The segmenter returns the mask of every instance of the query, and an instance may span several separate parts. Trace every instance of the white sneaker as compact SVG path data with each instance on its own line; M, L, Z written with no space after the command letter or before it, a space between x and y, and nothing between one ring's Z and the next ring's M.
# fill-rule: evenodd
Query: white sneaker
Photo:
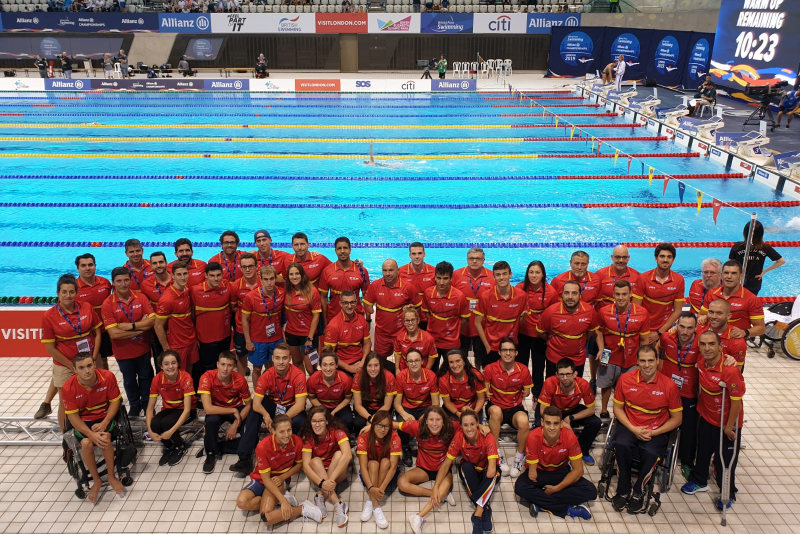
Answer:
M514 478L518 477L522 474L524 467L524 461L525 461L524 457L516 456L513 464L510 470L510 476Z
M302 517L310 519L318 523L322 522L322 516L319 507L315 506L313 502L307 500L302 503Z
M298 506L298 502L294 496L288 491L285 491L283 495L291 506L294 507Z
M323 518L327 517L327 509L325 503L324 497L322 495L316 494L313 499L314 505L319 508Z
M499 459L499 468L502 476L508 476L510 472L510 467L503 456L502 455Z
M372 503L369 498L365 503L361 515L361 521L368 521L372 518L373 514L373 507Z
M446 500L449 505L455 507L457 504L452 491L451 489L446 496Z
M389 524L388 520L385 517L381 508L376 506L373 511L373 515L375 519L377 525L379 529L384 529L388 528Z
M414 534L422 534L422 529L424 522L424 518L419 516L418 514L414 514L409 516L409 522L412 530Z
M335 520L340 528L344 527L348 522L348 517L347 513L348 509L347 504L342 501L334 506Z

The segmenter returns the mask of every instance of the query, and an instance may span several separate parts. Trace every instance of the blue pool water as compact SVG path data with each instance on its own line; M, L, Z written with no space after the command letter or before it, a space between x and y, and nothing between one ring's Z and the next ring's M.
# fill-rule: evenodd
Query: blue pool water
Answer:
M334 259L332 240L343 234L359 245L353 251L377 278L382 260L392 257L406 263L404 244L415 240L428 244L428 263L445 260L463 267L468 247L478 242L486 248L488 266L501 259L509 261L518 282L531 259L543 260L551 277L566 269L570 253L579 245L590 253L592 270L608 264L611 246L620 242L722 242L738 240L751 211L756 211L771 241L800 241L800 208L723 208L715 226L710 209L678 208L654 209L637 207L583 208L583 203L678 203L678 181L671 182L664 197L661 180L646 181L647 166L673 175L725 173L724 167L703 157L643 157L628 164L627 158L594 158L590 137L625 139L603 142L602 154L681 154L687 150L668 141L636 140L653 134L620 118L604 116L604 110L560 94L530 93L546 105L579 106L550 108L557 113L585 115L564 117L556 128L553 118L498 93L467 95L343 95L119 94L0 94L0 166L3 178L0 240L14 246L0 246L0 295L53 295L56 276L72 271L74 256L89 250L97 256L100 275L125 261L122 248L71 246L67 242L119 242L131 237L150 242L171 242L182 236L198 242L216 242L222 230L233 229L248 243L255 229L268 228L276 243L285 245L295 231L307 232L314 248ZM695 201L693 186L704 190L706 203L714 197L730 202L788 200L779 193L746 179L688 179L685 202ZM782 247L788 266L766 276L762 296L800 294L800 277L792 275L800 254L797 247ZM700 277L699 264L705 257L727 258L727 246L679 248L675 268L690 280ZM653 267L652 248L632 248L631 266L643 271ZM78 203L70 207L11 207L6 203L66 203ZM167 203L171 207L114 207L113 203ZM363 165L371 139L379 166ZM196 247L195 256L206 261L218 248ZM571 137L564 120L580 126L573 132L578 141L542 140ZM621 178L568 180L556 177L597 176ZM147 247L146 255L158 248L173 256L168 246ZM24 246L36 242L63 243L44 247ZM637 180L625 179L629 174L646 176ZM229 207L252 203L263 207Z

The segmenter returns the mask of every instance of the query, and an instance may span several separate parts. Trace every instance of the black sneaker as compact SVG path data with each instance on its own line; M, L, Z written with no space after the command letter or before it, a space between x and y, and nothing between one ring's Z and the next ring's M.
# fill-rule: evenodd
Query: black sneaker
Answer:
M159 461L159 466L163 466L167 464L171 455L173 451L173 449L165 447L164 447L162 455Z
M618 512L622 512L628 505L629 498L631 494L625 495L616 494L612 499L611 503L614 510Z
M142 409L139 407L130 406L128 410L128 416L131 417L138 417L141 413Z
M206 459L203 465L203 473L208 474L213 473L216 463L216 455L212 453L206 455Z
M402 454L402 462L405 467L411 468L413 465L413 461L410 448L408 447L403 447Z
M229 466L229 470L234 472L247 474L251 472L253 468L252 461L249 457L240 457L240 459L235 463Z
M595 395L597 394L597 388L596 381L592 380L589 383L592 394Z
M635 515L633 514L645 513L647 505L644 493L638 494L634 492L628 502L627 510L628 514Z
M186 453L186 448L176 448L178 449L173 449L169 458L168 465L173 466L180 464Z
M251 369L247 366L245 372L245 376L247 377L251 376Z

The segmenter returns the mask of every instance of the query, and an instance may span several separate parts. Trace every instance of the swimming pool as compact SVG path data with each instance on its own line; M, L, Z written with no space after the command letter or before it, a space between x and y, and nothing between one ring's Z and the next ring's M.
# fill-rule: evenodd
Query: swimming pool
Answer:
M726 258L730 241L738 240L751 211L757 212L770 241L800 241L800 207L779 204L790 199L698 155L686 155L686 149L566 92L525 92L561 116L561 122L507 93L445 94L409 94L77 93L0 93L0 159L3 175L0 295L53 295L56 276L73 270L73 257L89 250L98 257L98 274L106 274L124 259L121 242L133 236L145 242L146 255L158 249L171 256L171 242L182 236L195 241L195 257L206 260L218 251L218 236L226 229L235 229L249 249L254 229L268 228L278 248L286 249L293 232L307 232L314 248L333 259L332 242L342 234L352 238L355 256L378 278L381 262L390 256L405 264L407 242L422 241L428 248L427 262L449 261L457 267L465 264L466 250L476 244L486 249L488 266L502 258L511 264L517 282L531 259L543 260L550 278L567 269L569 254L579 247L590 253L592 270L608 265L611 248L618 243L633 243L631 265L641 271L653 268L652 244L662 241L681 243L674 268L690 280L700 277L700 261L707 257ZM792 262L800 260L797 246L777 247L791 265L766 276L762 296L800 294L800 277L793 276ZM779 202L771 207L722 208L715 226L709 207L696 212L694 186L705 192L704 202ZM685 207L664 207L678 201L678 181L672 180L664 197L661 178L647 184L649 165L686 182ZM363 165L371 140L379 166ZM614 160L615 149L637 156L630 164L624 155Z

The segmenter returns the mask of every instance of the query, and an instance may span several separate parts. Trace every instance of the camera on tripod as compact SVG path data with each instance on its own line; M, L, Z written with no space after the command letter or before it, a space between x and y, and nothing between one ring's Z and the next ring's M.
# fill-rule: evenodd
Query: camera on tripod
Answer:
M757 125L762 121L766 121L771 131L774 131L775 123L770 105L774 101L779 99L784 92L782 88L789 85L788 81L784 80L771 85L753 86L748 84L745 88L745 95L753 97L760 97L759 101L760 105L747 119L743 124L743 131L746 126Z

